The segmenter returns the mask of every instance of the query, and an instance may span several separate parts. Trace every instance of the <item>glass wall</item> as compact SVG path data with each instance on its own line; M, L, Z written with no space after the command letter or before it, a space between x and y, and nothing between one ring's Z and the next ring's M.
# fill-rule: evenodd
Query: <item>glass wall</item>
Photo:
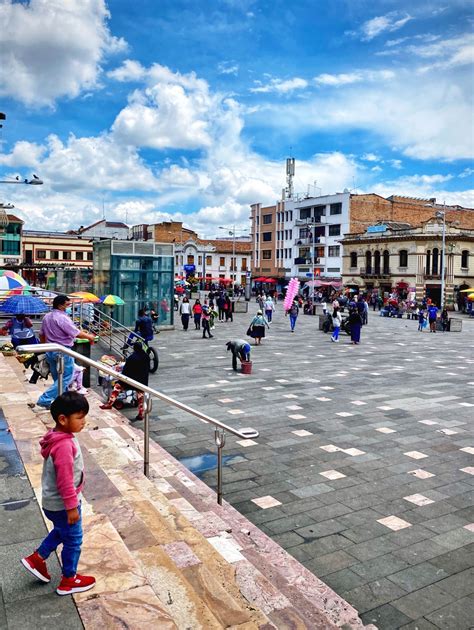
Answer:
M111 241L103 241L94 244L94 289L96 294L101 295L109 293L120 296L125 302L124 306L109 307L107 311L110 315L125 325L130 327L134 324L139 309L143 308L155 310L159 317L159 325L173 325L174 265L174 255L129 255L125 254L117 255L111 254Z

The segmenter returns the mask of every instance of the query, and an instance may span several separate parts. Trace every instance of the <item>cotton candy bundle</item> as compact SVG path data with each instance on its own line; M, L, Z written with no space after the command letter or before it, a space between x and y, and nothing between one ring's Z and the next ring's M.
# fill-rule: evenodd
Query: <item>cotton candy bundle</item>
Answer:
M284 310L289 310L290 309L295 297L299 291L299 280L295 278L291 278L289 282L284 302Z

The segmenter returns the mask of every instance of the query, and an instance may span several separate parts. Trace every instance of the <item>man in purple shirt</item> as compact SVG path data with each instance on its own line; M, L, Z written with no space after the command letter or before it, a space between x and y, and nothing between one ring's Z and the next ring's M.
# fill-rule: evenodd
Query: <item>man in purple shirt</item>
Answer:
M66 347L72 347L76 338L88 339L92 343L95 339L95 335L80 330L75 326L70 318L65 311L72 303L66 295L57 295L53 301L53 308L51 312L47 313L43 319L42 326L40 332L40 341L43 343L56 343ZM54 381L53 385L49 388L41 395L36 404L41 408L49 409L53 401L58 395L58 377L56 359L60 352L47 352L46 356ZM67 390L68 386L72 379L74 368L74 358L64 354L64 361L63 384L63 391Z

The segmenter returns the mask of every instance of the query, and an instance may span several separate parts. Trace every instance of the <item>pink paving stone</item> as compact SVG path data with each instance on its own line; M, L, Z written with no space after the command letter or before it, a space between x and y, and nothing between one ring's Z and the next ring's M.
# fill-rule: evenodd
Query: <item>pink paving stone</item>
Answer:
M420 479L426 479L432 477L436 476L435 475L429 472L422 469L417 469L415 470L409 471L408 474L410 474Z
M325 402L330 401L332 399L325 397L318 397L315 399L323 402Z
M376 431L377 431L384 434L388 434L395 433L396 431L390 428L386 427L381 427L376 429Z
M295 399L293 398L298 398L298 396L294 394L284 394L283 397L288 398Z
M330 445L320 446L320 449L324 450L328 452L339 452L343 450L341 448L331 444Z
M222 399L218 399L218 401L225 404L229 403L234 402L234 400L229 398L226 398Z
M163 548L173 561L177 567L182 568L201 564L201 560L197 557L189 546L183 541L161 545Z
M428 457L427 455L417 451L412 451L410 452L405 452L404 455L411 458L416 459L422 459Z
M363 401L355 400L357 401L351 401L351 404L358 405L356 406L366 405L367 403Z
M231 415L235 415L242 414L245 412L243 410L237 409L230 409L226 411Z
M290 414L288 417L295 420L305 419L306 417L306 416L299 414Z
M307 436L312 435L314 434L306 430L294 430L296 431L292 431L292 433L300 437L304 437Z
M461 471L471 475L474 475L474 467L467 467L460 469Z
M348 412L337 412L335 415L342 417L350 417L354 415Z
M429 426L440 424L438 422L430 420L422 420L418 422Z
M301 406L297 405L290 405L286 407L289 410L295 411L297 410L301 410L302 408Z
M474 523L470 523L470 524L464 526L464 528L468 530L469 531L474 532Z
M335 480L340 479L345 477L347 476L335 470L329 470L324 472L318 473L321 475L325 477L330 480Z
M351 456L357 456L365 454L365 452L359 449L355 448L351 448L347 449L341 449L342 451L343 452Z
M235 442L243 447L247 447L259 444L255 441L250 439L245 439L243 440L238 440Z
M459 432L450 429L444 428L446 429L441 429L437 430L437 432L442 433L449 436L450 435L454 435L458 433Z
M460 451L465 452L470 454L474 454L474 448L472 447L463 447L465 448L461 448Z
M258 506L263 509L266 509L277 506L282 504L282 503L273 497L269 495L263 497L257 498L250 500L253 502Z
M428 505L435 502L421 494L413 494L413 495L402 497L407 501L413 503L418 506L421 506Z
M396 516L392 515L378 520L376 521L394 531L398 531L405 528L413 526L412 524Z

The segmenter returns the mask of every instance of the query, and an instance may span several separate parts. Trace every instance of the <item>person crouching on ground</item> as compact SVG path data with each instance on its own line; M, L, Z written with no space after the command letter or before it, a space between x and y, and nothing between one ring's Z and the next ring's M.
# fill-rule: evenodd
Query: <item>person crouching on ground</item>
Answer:
M63 545L61 554L62 576L60 583L56 590L58 595L66 595L86 591L94 587L96 581L94 577L79 575L77 571L83 537L81 510L81 494L84 483L84 465L79 443L75 435L84 428L89 407L87 399L79 393L69 391L59 396L52 402L50 411L56 424L40 441L43 460L42 487L42 505L44 513L54 526L35 552L21 560L23 566L39 580L47 584L51 579L47 569L46 561L59 545Z
M241 362L246 362L250 361L250 356L251 348L249 343L244 340L240 339L230 341L226 343L227 351L232 351L232 367L235 372L237 369L237 358L240 358Z
M133 346L133 353L128 357L122 370L122 375L130 378L144 385L148 385L150 361L148 355L144 350L141 342L135 342ZM119 394L125 390L134 389L134 387L117 380L107 402L99 407L102 409L111 409ZM137 390L138 410L138 414L133 420L143 420L143 408L144 394L142 390Z

